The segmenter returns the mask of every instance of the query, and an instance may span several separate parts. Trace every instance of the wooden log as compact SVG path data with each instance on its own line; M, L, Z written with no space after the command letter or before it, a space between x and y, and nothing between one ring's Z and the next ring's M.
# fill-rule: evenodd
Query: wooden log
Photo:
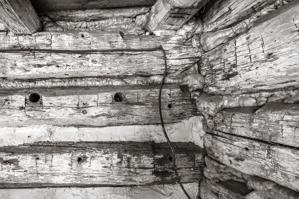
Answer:
M280 6L292 1L292 0L281 1L271 0L258 0L260 1L250 0L245 1L239 0L218 0L215 2L213 4L204 15L203 18L204 32L210 32L219 30L229 28L240 22L244 20L249 19L254 15L259 16L263 15L271 10L279 8ZM250 20L246 22L251 22Z
M24 199L48 199L50 195L54 199L75 199L79 198L98 199L122 199L126 198L135 199L140 199L141 197L144 199L151 199L155 198L160 199L181 199L185 197L184 193L180 189L179 185L151 185L153 186L133 187L109 187L87 188L53 188L31 189L0 189L0 197L7 199L18 199L21 197ZM189 183L184 185L190 196L195 199L197 194L198 187L198 183Z
M215 125L215 129L226 133L238 135L263 141L271 143L277 143L288 146L295 147L299 148L299 104L283 104L273 103L271 104L267 104L260 108L255 107L249 108L227 109L217 114L216 118L214 119Z
M109 32L121 31L126 34L130 33L135 34L144 34L145 32L143 28L146 22L147 14L150 9L146 7L136 7L138 8L114 9L104 9L80 10L76 10L56 11L47 13L45 17L42 17L43 27L44 31L78 30L83 31L88 31L101 30Z
M1 156L0 161L1 168L0 175L1 182L0 187L5 188L55 187L64 187L75 186L79 187L102 186L124 186L161 184L174 183L178 180L172 168L173 161L167 144L139 143L98 143L72 143L41 143L38 145L32 145L12 147L4 147L0 148L0 152ZM189 143L175 143L176 153L176 163L179 175L182 182L187 183L197 182L200 178L200 172L199 170L203 163L203 157L202 150L198 147Z
M267 18L268 20L261 22L250 30L247 34L243 34L230 42L211 51L205 54L201 72L205 77L205 82L207 85L206 92L228 94L232 93L255 92L279 89L290 87L298 87L298 61L297 57L298 53L298 19L298 3L297 1L279 10L278 12L274 12Z
M154 142L159 143L166 142L166 140L162 130L161 125L141 125L117 126L97 128L79 127L61 127L41 124L39 125L24 127L0 127L0 147L4 146L33 145L42 142L85 142ZM202 148L203 148L203 137L205 133L203 129L202 122L203 118L199 116L195 116L181 121L177 123L165 125L166 129L171 141L176 142L191 142Z
M273 145L265 143L226 134L215 131L211 134L205 135L205 147L209 156L226 165L248 175L260 176L261 177L268 180L273 181L282 186L284 186L295 191L299 191L299 183L298 179L299 167L299 155L298 150L277 145Z
M51 11L70 10L76 10L97 9L111 9L118 8L139 7L149 7L155 4L155 0L124 0L120 2L121 1L115 0L110 0L109 2L101 0L85 0L84 2L81 0L66 0L62 1L58 0L40 0L38 1L33 1L32 3L37 10L40 14L46 14Z
M196 14L201 7L205 5L206 1L204 0L184 0L186 1L178 0L158 0L154 6L152 7L146 27L149 31L153 32L153 31L166 29L173 30L177 30L181 28L188 20Z
M1 127L27 126L44 124L45 125L95 127L127 125L156 124L160 123L158 104L158 99L159 89L155 87L147 89L130 89L124 90L121 88L109 91L102 91L95 87L93 88L89 87L87 88L48 89L11 91L11 93L5 96L1 96L0 123ZM176 86L168 86L163 90L162 99L162 109L166 123L174 123L191 117L196 115L196 108L190 100L190 94L183 92Z
M31 34L39 30L41 26L41 24L37 15L30 1L31 0L1 0L0 3L0 18L10 30L16 34Z

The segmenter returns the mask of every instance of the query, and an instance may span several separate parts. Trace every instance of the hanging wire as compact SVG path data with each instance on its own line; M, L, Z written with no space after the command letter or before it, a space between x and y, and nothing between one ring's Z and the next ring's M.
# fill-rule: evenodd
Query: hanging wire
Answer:
M161 123L162 129L165 137L167 141L169 147L171 151L173 160L173 169L177 178L177 182L188 199L191 199L190 195L188 193L183 185L180 180L180 177L177 170L176 163L176 155L174 147L173 147L166 130L164 121L162 113L162 93L165 82L167 75L168 71L168 67L166 53L162 46L160 47L163 54L165 68L159 91L159 112Z

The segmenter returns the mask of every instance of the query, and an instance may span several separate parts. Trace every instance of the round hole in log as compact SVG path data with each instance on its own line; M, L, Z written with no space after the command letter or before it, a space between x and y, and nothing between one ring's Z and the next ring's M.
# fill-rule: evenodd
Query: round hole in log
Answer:
M78 157L77 160L78 163L81 163L83 161L82 157Z
M115 94L113 98L115 102L122 102L124 99L124 95L122 93L119 92L115 93Z
M170 109L171 109L173 105L170 103L166 106Z
M29 96L29 100L31 103L35 103L40 102L38 101L42 98L41 97L38 93L31 93Z

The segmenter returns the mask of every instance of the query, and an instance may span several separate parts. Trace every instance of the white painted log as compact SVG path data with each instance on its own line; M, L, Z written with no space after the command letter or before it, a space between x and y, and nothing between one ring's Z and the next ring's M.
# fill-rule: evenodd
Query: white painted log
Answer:
M205 81L207 85L206 92L221 93L227 93L258 92L262 90L268 90L281 89L289 87L299 87L298 79L299 69L298 56L299 52L297 47L299 43L298 34L298 26L299 6L297 1L270 15L266 21L261 22L254 27L246 34L241 35L227 44L219 47L205 54L205 57L201 72L205 77Z
M160 124L158 104L159 88L139 89L126 89L128 90L117 89L109 91L102 91L96 88L76 88L43 90L29 91L12 91L8 96L1 96L0 100L2 105L0 111L0 125L3 127L18 127L44 124L45 125L88 127L99 127L108 126L131 125L154 124ZM196 110L190 99L189 93L185 93L175 86L165 87L162 96L162 110L164 117L165 123L174 123L191 117L196 114ZM31 100L31 94L33 94L33 100Z
M275 145L268 144L252 140L234 136L214 131L214 135L208 133L205 137L205 147L209 156L226 165L246 174L251 175L258 176L274 182L295 191L299 191L299 151L291 148Z
M7 199L50 199L65 199L76 199L80 198L93 199L151 199L155 198L158 199L183 199L185 196L181 189L180 189L179 185L151 185L153 186L131 187L110 187L88 188L54 188L32 189L0 189L0 197ZM184 184L184 186L188 192L192 199L196 198L198 187L198 183L191 183L187 184Z
M40 29L41 28L41 24L39 18L36 13L30 1L31 0L1 0L0 3L0 18L5 25L13 32L16 34L30 34L34 33Z
M219 113L214 120L215 124L215 129L222 132L228 133L264 141L271 143L277 143L288 146L295 147L299 147L299 104L284 104L274 103L272 104L267 104L260 108L255 108L227 109Z
M127 186L175 183L177 178L172 168L174 159L175 161L181 182L188 183L196 182L201 178L200 173L200 168L203 164L203 157L202 150L198 147L189 143L173 143L176 150L176 158L171 157L171 152L167 144L157 144L150 142L145 143L139 142L111 142L67 143L40 143L37 145L30 145L11 147L0 147L0 172L1 188L20 188L49 187L70 187L75 186L79 187L98 186Z
M166 142L166 140L162 130L161 125L144 125L122 126L95 128L73 127L65 127L49 126L40 124L40 125L24 127L0 127L0 147L7 146L14 146L30 144L35 144L41 142L118 142L154 142L159 143ZM203 148L203 137L205 133L203 130L202 121L202 117L196 116L173 124L167 124L166 129L171 141L176 142L191 142L202 148Z

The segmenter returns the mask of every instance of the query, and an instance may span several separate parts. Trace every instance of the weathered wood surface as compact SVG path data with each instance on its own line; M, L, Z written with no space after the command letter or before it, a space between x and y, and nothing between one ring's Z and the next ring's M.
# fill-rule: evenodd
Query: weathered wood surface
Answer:
M35 11L30 1L31 0L1 0L0 3L0 18L11 31L17 34L31 34L39 30L41 26L41 24L39 18L35 12Z
M298 26L299 6L297 1L269 15L266 21L261 22L250 30L247 34L243 34L230 42L211 51L205 54L202 67L201 72L205 77L205 82L207 85L206 92L219 93L231 93L254 92L292 87L298 87L298 75L299 69L298 56L299 52L297 47L299 42L298 31Z
M1 160L0 158L1 171L0 169L1 188L42 187L49 187L53 186L57 187L82 186L111 186L148 185L166 183L175 183L177 179L175 174L172 168L174 159L170 156L170 151L167 144L141 143L98 143L72 143L41 143L38 145L32 145L12 147L4 147L0 148ZM199 170L203 163L203 157L202 150L198 147L189 143L175 143L176 153L176 165L182 182L188 183L197 182L200 178L200 172Z
M207 0L183 0L185 1L179 0L158 0L154 6L152 7L146 27L149 31L154 32L152 31L167 29L172 30L176 30L180 29L183 25L197 13L201 7L205 5L206 1Z
M100 30L110 32L121 31L125 33L139 34L143 34L146 32L142 29L145 25L147 17L147 14L150 10L150 8L144 7L136 7L138 8L115 9L99 9L83 10L76 10L56 11L47 13L42 19L44 31L59 31L74 30L87 31Z
M299 148L299 104L285 104L274 103L268 104L260 108L256 107L249 108L227 109L217 114L216 118L214 119L215 125L215 130L227 133L246 137L268 142L269 144L273 143L277 143L288 146L295 147Z
M48 13L49 11L70 10L76 10L97 9L111 9L116 8L137 7L142 7L144 6L149 7L153 5L157 1L155 0L121 0L123 1L115 0L111 0L107 1L103 0L84 0L86 1L78 0L62 0L64 1L58 0L39 0L37 1L32 1L33 4L37 11L38 12L42 14L44 13Z
M250 199L280 199L284 198L293 199L298 198L299 193L278 185L276 183L260 178L256 176L250 176L242 173L232 168L215 161L209 158L205 158L206 166L204 170L204 174L207 179L201 184L200 191L203 198L207 199L211 198L215 199L219 199L226 198L224 199L234 198L239 199L243 198Z
M163 75L165 68L165 64L163 52L161 50L149 51L126 51L104 52L90 52L86 51L72 52L61 52L55 53L55 51L39 52L27 52L29 51L2 53L0 55L0 77L4 77L10 79L29 79L52 78L77 77L117 76L132 75L143 75L147 76L154 75ZM184 66L175 66L171 65L168 70L169 74L185 70Z
M299 177L298 179L299 171L299 153L297 149L290 148L276 145L267 144L263 142L259 142L255 140L247 139L214 131L213 134L207 134L205 137L205 145L208 155L226 165L246 174L250 175L259 176L268 180L270 180L295 191L299 191Z
M181 199L185 197L184 193L182 191L178 185L151 185L153 186L131 187L108 187L86 188L52 188L30 189L0 189L0 197L7 199L19 199L20 197L24 199L49 199L49 195L51 199L76 199L80 198L97 199L141 199L139 198L148 199ZM187 190L192 199L195 199L197 194L198 188L198 183L188 183L184 185L185 189Z
M225 12L219 12L223 15L217 17L217 19L214 19L213 16L206 16L212 18L210 22L209 19L204 20L203 27L203 32L200 36L201 46L204 51L208 51L213 49L222 44L224 44L238 36L247 32L260 21L265 18L271 13L279 9L292 1L295 2L294 0L280 1L253 1L248 1L241 2L229 1L221 1L223 4L227 3L232 4L231 7L224 7L220 6L222 11L225 10ZM232 6L236 10L232 10ZM212 14L208 12L207 15ZM248 6L252 4L252 7ZM215 4L217 5L220 1ZM218 13L214 13L217 15ZM215 9L215 7L212 8Z
M0 125L3 127L27 126L45 124L44 125L96 127L108 126L152 124L160 124L158 101L159 88L156 87L147 89L117 89L109 91L102 91L96 88L87 88L49 89L51 90L44 89L28 91L11 91L11 95L1 96ZM176 86L168 86L163 90L162 99L162 107L165 120L166 123L174 123L191 117L197 113L196 108L190 100L190 94L187 92L183 92ZM33 94L33 100L30 99L31 94ZM34 95L38 92L39 96Z
M229 28L235 24L244 20L249 19L253 15L263 15L266 10L263 9L267 8L270 9L274 9L293 0L284 1L268 0L258 0L260 1L253 0L249 0L245 1L241 0L218 0L215 2L213 4L204 15L203 22L205 32L209 32L227 28Z
M119 126L112 126L99 128L77 127L62 127L39 124L39 125L24 127L0 127L0 147L5 146L13 146L33 144L40 142L118 142L154 142L159 143L166 142L166 140L162 130L161 125L141 125ZM203 148L203 137L205 133L202 124L202 117L196 116L181 121L177 123L165 125L166 129L171 141L176 142L191 142L202 148Z

